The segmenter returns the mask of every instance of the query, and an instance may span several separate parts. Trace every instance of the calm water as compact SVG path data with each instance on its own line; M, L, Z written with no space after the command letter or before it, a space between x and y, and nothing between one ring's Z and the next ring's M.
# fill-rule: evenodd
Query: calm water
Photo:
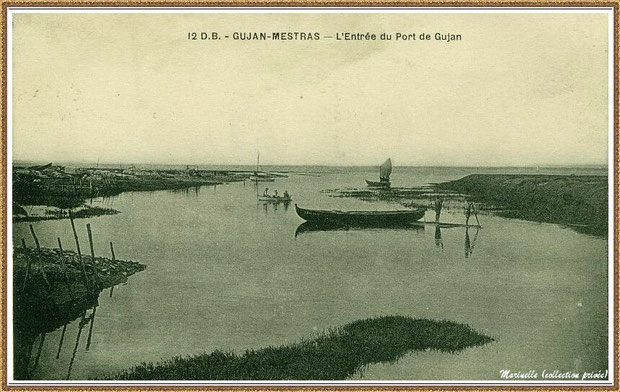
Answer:
M109 200L93 200L93 204L119 209L121 214L76 221L84 242L86 238L85 223L92 223L97 254L107 255L109 241L114 242L117 257L145 263L148 269L129 278L128 284L115 287L112 298L107 290L100 295L89 351L85 349L87 334L82 330L71 370L70 379L89 379L113 374L140 362L217 350L237 351L291 343L352 321L379 315L401 315L463 322L495 338L496 342L454 355L435 352L412 353L393 365L372 365L355 378L371 379L499 379L499 369L524 370L598 371L607 369L607 239L587 236L556 225L527 222L483 215L481 231L461 228L442 229L440 242L432 225L423 230L384 229L294 233L302 221L291 207L256 204L256 189L249 182L188 190L126 193ZM358 169L346 174L343 169L320 168L324 172L310 176L296 174L261 186L290 192L297 204L308 208L389 209L398 205L330 197L320 190L362 186L364 178L375 179L377 170ZM67 326L63 348L56 360L61 330L46 335L33 379L66 379L79 329L79 318ZM476 169L395 169L392 181L397 186L411 186L457 179ZM72 236L69 221L48 221L33 224L44 247L54 247L57 235L70 247ZM15 225L13 239L30 238L27 224ZM463 222L463 215L445 211L442 221ZM557 169L555 173L591 174L593 172ZM471 249L466 253L466 235Z

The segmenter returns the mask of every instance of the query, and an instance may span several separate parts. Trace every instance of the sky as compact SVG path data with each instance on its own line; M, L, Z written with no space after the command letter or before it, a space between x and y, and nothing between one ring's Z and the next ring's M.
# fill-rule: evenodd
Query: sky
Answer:
M607 15L597 14L78 14L14 14L13 19L13 159L27 161L186 164L254 164L259 150L262 164L337 165L376 165L391 157L395 165L448 166L518 166L603 164L607 163L608 123ZM292 31L313 32L331 36L346 32L392 32L393 41L283 41L187 40L191 31L220 33ZM461 41L394 41L394 33L461 34Z

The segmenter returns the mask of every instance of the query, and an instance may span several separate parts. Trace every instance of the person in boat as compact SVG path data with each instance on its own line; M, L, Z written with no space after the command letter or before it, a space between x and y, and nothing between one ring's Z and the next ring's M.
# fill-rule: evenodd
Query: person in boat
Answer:
M268 191L270 189L266 188L265 189L263 195L263 196L267 197L269 196Z
M285 190L283 195L285 199L289 199L290 197L289 192L288 194L288 190Z
M435 222L439 222L441 212L443 203L443 199L439 198L435 201Z

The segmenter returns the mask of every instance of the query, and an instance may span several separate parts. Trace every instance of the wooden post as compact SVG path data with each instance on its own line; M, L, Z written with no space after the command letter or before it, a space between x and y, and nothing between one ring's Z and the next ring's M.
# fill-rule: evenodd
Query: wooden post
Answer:
M27 260L27 264L25 276L24 281L22 287L22 291L24 291L28 280L31 268L31 260L28 254L28 250L26 246L25 240L22 237L21 242Z
M70 296L73 301L74 299L67 268L65 261L65 258L63 249L60 237L57 237L58 247L59 245L60 258L61 264L65 279L65 282Z
M60 259L62 268L66 276L67 270L63 249L60 237L57 237L58 247L59 245L59 250L61 258Z
M86 273L83 259L82 259L79 241L73 218L72 210L70 208L69 211L69 216L76 244L77 254L85 284L87 288L87 290L90 286Z
M98 284L100 285L101 283L100 277L99 277L95 263L95 259L94 248L93 244L92 233L90 224L86 224L89 242L91 255L92 264L92 268L96 279Z
M40 266L43 278L45 281L49 289L51 290L51 285L46 275L44 263L40 246L39 242L33 227L32 225L29 225L30 230L32 235L34 239L37 250L39 261Z
M114 261L116 260L115 255L113 244L114 243L110 242L110 247L112 256L112 260Z

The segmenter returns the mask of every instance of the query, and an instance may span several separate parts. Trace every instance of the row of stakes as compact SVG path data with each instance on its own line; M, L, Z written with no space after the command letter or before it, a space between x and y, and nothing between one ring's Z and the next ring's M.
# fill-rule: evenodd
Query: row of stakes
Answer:
M91 285L86 272L86 266L82 257L78 234L76 230L72 211L69 209L69 216L76 245L77 255L81 269L83 279L87 288L90 292L94 292L101 288L101 280L95 264L95 256L90 222L86 225L90 247L91 261L91 266L94 277L94 286ZM45 272L43 257L39 241L32 225L29 225L30 231L35 243L41 274L46 285L50 292L52 287L48 278ZM60 255L61 268L64 274L65 282L69 290L70 295L74 300L67 269L61 239L57 237ZM27 262L26 272L23 283L21 288L22 292L26 289L31 273L31 259L28 255L28 249L24 240L22 237L21 244L26 254ZM113 244L114 243L110 242L110 248L112 256L112 260L116 261Z

